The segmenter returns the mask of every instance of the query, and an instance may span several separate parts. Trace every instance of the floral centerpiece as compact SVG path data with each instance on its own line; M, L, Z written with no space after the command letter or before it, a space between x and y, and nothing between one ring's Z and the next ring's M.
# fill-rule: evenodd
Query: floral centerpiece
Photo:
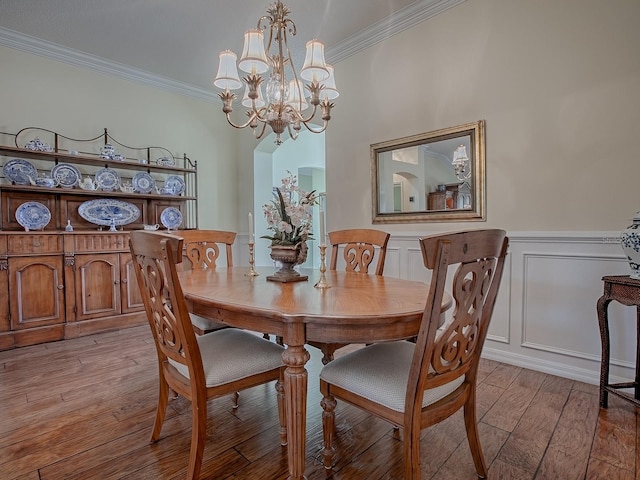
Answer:
M281 181L281 186L274 191L274 198L270 203L263 205L263 211L271 234L260 236L271 241L271 257L282 263L282 267L274 276L266 277L270 280L283 281L307 280L294 270L293 266L303 263L306 259L308 248L306 244L307 239L312 238L312 206L317 203L316 191L306 192L300 189L297 183L297 177L287 170L287 174Z

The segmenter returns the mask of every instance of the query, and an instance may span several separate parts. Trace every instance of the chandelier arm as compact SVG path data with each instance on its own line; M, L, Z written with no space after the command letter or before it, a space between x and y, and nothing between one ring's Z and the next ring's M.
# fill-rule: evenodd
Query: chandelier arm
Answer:
M254 119L255 118L259 119L259 117L254 113L251 114L247 122L243 124L236 124L232 121L230 117L230 113L226 113L226 118L229 124L233 127L237 129L240 129L245 128L250 125L250 124Z
M291 124L288 124L287 127L288 133L292 140L296 140L298 137L299 133L298 131L292 132Z
M301 112L296 111L295 109L296 114L301 122L306 124L306 123L311 121L314 117L318 108L315 104L312 111L308 117L306 118L303 117Z
M267 123L263 122L262 123L262 128L259 134L257 134L255 128L254 131L254 137L258 140L262 138L265 132Z
M328 125L328 121L324 119L323 124L323 125L320 129L316 130L310 127L308 123L306 122L302 122L305 127L308 130L313 133L321 133L325 131L327 129Z
M270 26L273 25L274 21L273 17L269 15L262 15L264 16L260 17L257 23L257 29L264 31ZM270 24L268 25L265 23L262 22L267 22Z

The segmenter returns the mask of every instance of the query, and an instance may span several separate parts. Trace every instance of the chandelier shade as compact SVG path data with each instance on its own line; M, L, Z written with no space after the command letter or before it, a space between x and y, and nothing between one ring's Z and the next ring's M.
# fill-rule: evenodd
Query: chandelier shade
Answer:
M309 106L305 100L303 83L299 80L292 80L289 82L288 97L287 104L298 111L302 111L306 110Z
M220 53L218 71L213 84L222 90L219 94L228 123L235 128L251 127L256 138L260 139L267 131L267 125L276 135L275 143L279 145L283 141L281 135L286 131L294 141L303 126L312 133L321 133L325 131L331 118L332 100L338 97L333 67L327 65L324 56L324 44L315 38L307 42L305 60L301 70L297 73L288 44L288 35L296 35L296 26L289 16L290 10L279 0L267 8L267 14L259 19L256 28L245 32L243 51L238 62L236 54L227 49ZM240 104L247 109L244 123L235 123L231 117L238 95L232 92L245 84L245 89ZM241 80L238 74L238 68L247 74Z
M233 90L240 88L242 84L237 71L236 64L237 57L236 54L229 50L225 50L219 54L219 67L214 83L215 86L222 89Z
M249 96L250 89L249 85L246 85L243 97L241 104L245 107L249 108L252 106L252 102L255 101L255 105L260 108L266 105L262 92L262 88L258 86L257 93L257 98L253 101Z
M264 34L259 30L250 30L244 33L244 46L240 61L238 63L238 68L243 71L249 73L256 73L261 74L267 72L269 67L264 46Z
M317 40L312 40L306 43L306 54L304 63L300 75L304 80L311 81L315 80L320 81L326 80L329 76L329 75L324 56L324 44Z
M329 73L329 77L324 81L324 89L321 90L321 94L320 96L321 100L327 99L332 100L338 97L339 93L336 87L335 81L334 70L333 66L327 64L326 67Z

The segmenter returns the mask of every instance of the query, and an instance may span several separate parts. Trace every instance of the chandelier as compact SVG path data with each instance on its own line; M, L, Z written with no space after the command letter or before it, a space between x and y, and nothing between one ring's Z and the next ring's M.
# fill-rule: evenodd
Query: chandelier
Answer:
M326 130L334 104L329 102L339 96L335 83L332 66L326 64L324 57L324 44L317 40L307 41L305 61L299 75L294 68L286 34L296 35L296 24L289 18L290 10L279 0L267 8L267 14L258 20L257 29L245 31L243 52L238 62L236 54L228 49L220 53L218 71L213 85L223 90L218 94L223 103L223 110L230 125L238 129L251 127L257 140L264 136L267 124L276 135L276 145L282 144L281 134L286 130L292 139L296 139L303 125L313 133L321 133ZM241 88L244 82L245 90L241 104L249 109L245 112L248 120L243 124L235 124L229 116L233 110L233 102L239 97L231 91ZM319 110L322 125L314 129L310 124ZM237 68L248 74L240 81ZM265 51L264 38L268 30L268 39ZM263 83L266 87L263 95ZM313 107L308 113L309 105Z
M466 152L466 148L464 145L460 145L453 153L452 165L453 165L456 177L460 180L465 180L471 177L471 171L469 159Z

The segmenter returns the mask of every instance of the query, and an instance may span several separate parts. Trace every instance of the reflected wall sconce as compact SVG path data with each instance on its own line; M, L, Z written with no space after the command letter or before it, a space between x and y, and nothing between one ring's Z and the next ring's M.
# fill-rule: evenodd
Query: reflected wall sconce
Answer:
M454 151L453 156L452 165L454 169L456 176L459 180L465 180L471 177L471 170L468 157L466 151L466 147L463 145L461 145Z

